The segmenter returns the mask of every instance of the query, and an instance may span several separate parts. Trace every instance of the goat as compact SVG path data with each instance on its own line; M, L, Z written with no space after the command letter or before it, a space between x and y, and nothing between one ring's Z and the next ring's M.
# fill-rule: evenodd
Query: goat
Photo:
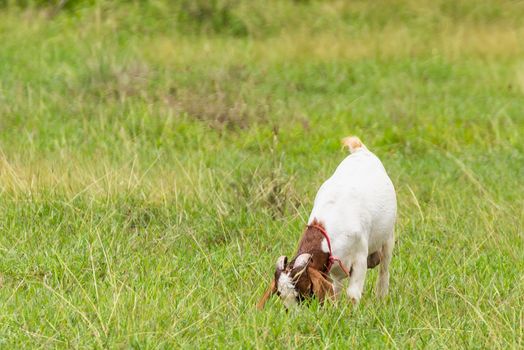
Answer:
M274 277L269 287L258 303L258 308L262 309L271 295L278 294L287 309L315 295L321 302L327 298L338 297L343 287L342 281L345 277L349 277L346 295L353 304L358 304L362 295L367 269L380 265L376 291L377 297L383 297L388 293L389 281L389 268L394 245L394 230L397 209L395 189L380 160L357 137L353 136L341 140L351 153L339 165L332 176L324 182L317 193L307 226L300 241L297 253L290 262L285 255L277 259Z

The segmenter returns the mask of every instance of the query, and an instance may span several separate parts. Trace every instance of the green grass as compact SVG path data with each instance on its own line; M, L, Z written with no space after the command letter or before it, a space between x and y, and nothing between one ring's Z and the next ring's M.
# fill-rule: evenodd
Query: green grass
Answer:
M68 2L64 8L37 5L20 7L14 1L0 2L0 348L7 348L340 348L524 348L524 3L515 1L406 1L294 1L136 2ZM381 303L372 295L377 271L370 271L362 303L356 310L343 299L334 305L312 305L287 314L278 300L272 300L262 313L254 307L270 280L278 255L293 255L318 188L345 156L338 140L355 133L382 159L397 189L399 211L389 297Z

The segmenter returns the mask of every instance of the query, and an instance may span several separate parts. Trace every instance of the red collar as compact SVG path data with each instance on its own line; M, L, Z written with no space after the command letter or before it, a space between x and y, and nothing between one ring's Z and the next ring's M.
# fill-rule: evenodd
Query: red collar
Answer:
M322 226L315 223L314 223L310 225L307 225L307 227L312 228L319 230L326 239L329 251L329 255L326 274L327 273L329 273L335 261L337 261L340 267L343 271L349 278L350 275L349 270L345 267L340 259L332 254L332 250L331 245L330 238L326 230Z

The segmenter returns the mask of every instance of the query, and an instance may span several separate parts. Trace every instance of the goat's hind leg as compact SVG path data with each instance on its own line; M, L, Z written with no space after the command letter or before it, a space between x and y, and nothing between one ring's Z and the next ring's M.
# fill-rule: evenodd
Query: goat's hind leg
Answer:
M389 266L391 261L394 244L395 243L393 233L388 240L382 247L382 255L380 263L380 268L377 281L376 289L376 293L377 297L382 298L386 296L388 292L389 286Z

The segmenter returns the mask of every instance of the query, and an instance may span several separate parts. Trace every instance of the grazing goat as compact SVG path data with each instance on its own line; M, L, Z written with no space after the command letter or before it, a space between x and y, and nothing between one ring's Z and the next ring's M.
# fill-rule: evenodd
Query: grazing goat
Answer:
M314 205L295 257L289 263L286 256L279 257L276 263L276 269L273 281L257 305L260 310L272 294L278 294L287 309L315 295L321 302L327 297L338 296L343 287L342 281L345 277L349 277L346 293L348 297L354 304L358 304L362 295L367 269L380 265L376 291L378 298L387 295L389 283L389 266L394 245L394 229L397 207L394 187L381 162L358 138L353 136L343 139L343 144L348 147L351 154L344 159L333 174L320 188L315 198Z

